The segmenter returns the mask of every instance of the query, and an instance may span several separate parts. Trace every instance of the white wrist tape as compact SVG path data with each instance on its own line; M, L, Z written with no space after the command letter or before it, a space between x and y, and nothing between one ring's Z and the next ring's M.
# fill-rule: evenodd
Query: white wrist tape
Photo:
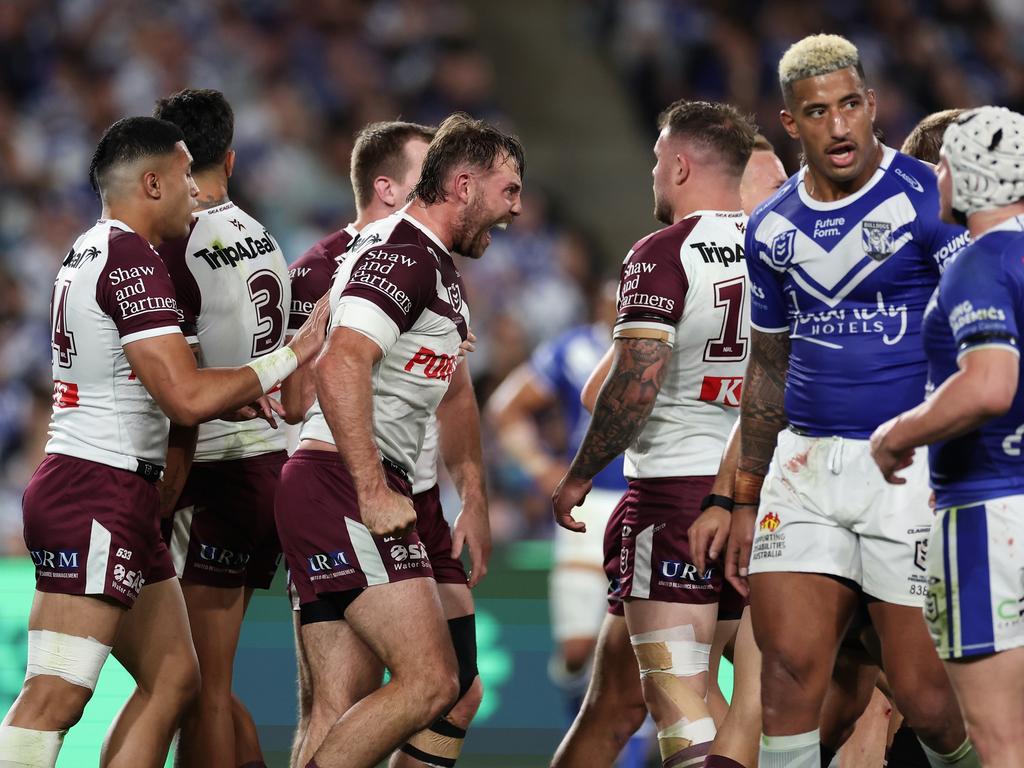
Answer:
M41 731L13 726L0 726L0 768L54 768L64 735L62 731Z
M39 675L50 675L57 676L72 684L94 690L102 667L112 648L90 637L86 638L45 630L29 630L28 635L28 661L26 671L26 679Z
M264 393L268 392L277 384L295 371L298 366L297 356L290 347L286 346L253 360L247 364L257 375Z

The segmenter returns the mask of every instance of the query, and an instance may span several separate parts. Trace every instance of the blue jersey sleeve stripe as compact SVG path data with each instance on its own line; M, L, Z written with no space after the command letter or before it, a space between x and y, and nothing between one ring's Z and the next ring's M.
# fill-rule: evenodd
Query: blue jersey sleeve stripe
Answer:
M1019 357L1020 352L1017 346L1009 341L1000 342L994 341L987 342L969 346L960 350L957 354L956 359L958 363L967 355L976 351L988 349L998 349L1008 351L1013 353Z
M994 651L994 635L989 568L988 533L986 507L982 505L958 508L956 517L957 563L959 586L959 598L962 638L961 643L965 652L971 655Z

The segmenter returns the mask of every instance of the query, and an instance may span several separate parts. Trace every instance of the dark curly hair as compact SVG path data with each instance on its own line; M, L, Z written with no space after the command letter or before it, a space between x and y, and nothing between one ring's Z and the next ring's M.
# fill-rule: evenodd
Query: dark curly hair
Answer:
M171 122L180 127L184 135L186 144L193 158L193 172L203 171L222 163L232 144L234 118L232 108L221 92L211 89L184 89L157 102L152 116Z

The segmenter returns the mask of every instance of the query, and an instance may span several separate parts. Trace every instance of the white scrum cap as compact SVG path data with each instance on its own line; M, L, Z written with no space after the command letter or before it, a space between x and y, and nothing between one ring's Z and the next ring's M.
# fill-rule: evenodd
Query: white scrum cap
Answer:
M1024 116L1003 107L985 106L967 111L948 127L944 134L941 155L948 161L952 174L952 208L967 215L1008 205L1024 199Z

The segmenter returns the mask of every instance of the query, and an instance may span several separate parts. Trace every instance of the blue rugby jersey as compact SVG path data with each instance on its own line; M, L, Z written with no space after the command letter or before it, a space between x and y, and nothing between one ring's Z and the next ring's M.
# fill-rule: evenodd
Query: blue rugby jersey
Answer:
M588 378L611 344L610 330L600 325L581 325L567 331L538 347L531 357L530 365L540 382L555 396L565 420L567 439L566 459L571 462L585 437L591 416L583 407L580 399L582 390ZM605 490L624 491L626 487L623 471L623 457L621 453L593 479L593 487Z
M928 388L936 388L958 371L958 359L967 352L985 347L1003 347L1019 354L1020 329L1024 323L1024 215L1007 221L987 233L963 250L944 273L934 299L927 307L924 324L924 341L928 359ZM1024 494L1024 463L1021 452L1024 439L1024 392L1018 384L1018 392L1008 412L959 437L929 446L929 457L932 481L939 509L965 505L1005 496ZM1024 381L1024 368L1019 368L1020 381Z
M885 146L882 161L872 178L859 191L836 202L815 201L805 192L803 168L752 214L747 232L746 248L752 295L751 324L760 332L787 332L792 342L784 406L791 425L811 435L865 439L883 422L922 401L926 380L926 362L920 336L923 313L945 263L969 240L965 229L940 222L936 178L930 166Z

